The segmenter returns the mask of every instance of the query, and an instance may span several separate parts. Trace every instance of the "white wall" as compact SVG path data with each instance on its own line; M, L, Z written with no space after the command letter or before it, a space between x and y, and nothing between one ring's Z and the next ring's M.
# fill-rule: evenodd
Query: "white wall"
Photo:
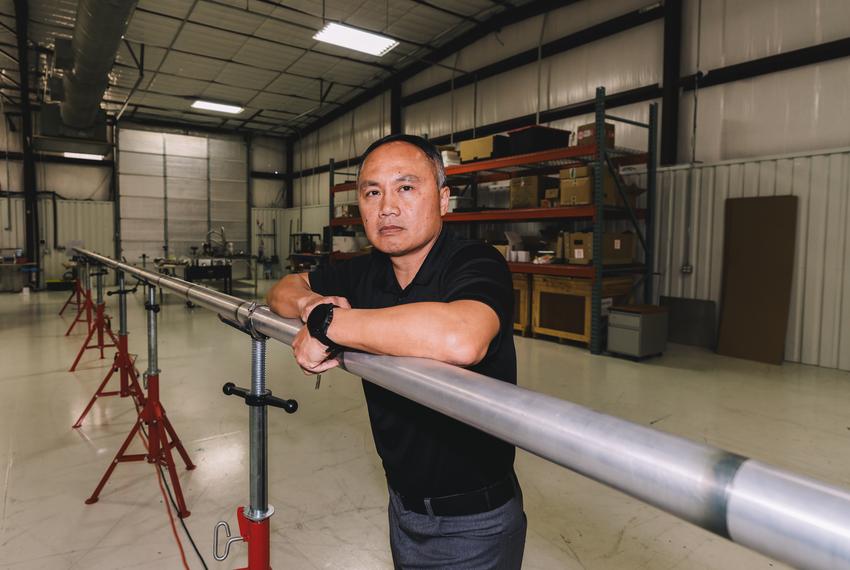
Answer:
M785 153L821 150L850 145L850 60L845 58L704 89L698 92L696 154L697 161L714 161ZM682 75L714 69L812 46L850 36L850 3L845 0L749 0L703 0L700 19L699 0L685 0L683 16L683 36ZM693 119L693 93L683 93L680 106L680 156L683 162L689 160ZM699 65L696 57L699 45Z
M724 232L725 199L730 198L782 195L795 195L799 198L792 294L785 353L786 360L850 371L850 263L846 263L850 245L850 147L821 153L797 154L703 164L694 169L691 199L691 241L689 251L685 252L686 212L689 167L683 166L659 170L656 236L657 249L655 269L660 275L656 282L656 294L720 302ZM681 268L686 259L694 267L691 274L682 273Z
M113 202L100 201L56 200L56 240L54 240L54 224L53 201L48 198L39 198L38 207L42 261L42 283L47 279L60 279L65 270L61 263L68 258L64 248L71 241L81 240L87 248L109 256L114 256ZM0 202L0 248L24 248L25 236L24 198L14 197L10 201L4 198ZM8 221L7 214L10 204L12 212L10 230L6 229Z
M276 172L281 173L285 172L285 144L283 140L266 137L258 137L253 139L251 147L250 170L255 171L272 173ZM254 208L285 207L285 184L283 180L253 179L251 183L252 193L252 204Z

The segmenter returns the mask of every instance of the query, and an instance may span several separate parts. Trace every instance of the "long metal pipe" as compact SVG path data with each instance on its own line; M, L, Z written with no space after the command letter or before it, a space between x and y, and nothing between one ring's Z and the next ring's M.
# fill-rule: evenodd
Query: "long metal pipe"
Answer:
M621 491L683 519L775 559L797 566L814 569L850 568L850 491L782 470L751 459L585 408L562 400L432 360L345 353L342 368L369 381L475 427L537 455ZM249 319L256 331L289 345L302 324L298 320L281 318L264 306L253 311L249 302L171 277L163 276L115 261L80 248L78 253L109 267L130 273L178 294L225 317L247 326Z

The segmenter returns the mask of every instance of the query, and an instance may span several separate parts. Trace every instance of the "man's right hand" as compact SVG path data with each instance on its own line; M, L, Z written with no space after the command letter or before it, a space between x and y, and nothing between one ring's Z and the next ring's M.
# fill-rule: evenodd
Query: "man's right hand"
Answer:
M305 298L303 302L303 307L300 308L300 317L302 322L306 323L310 313L317 306L323 304L330 303L339 307L347 309L351 308L350 304L345 297L333 296L321 296L317 294L313 296Z

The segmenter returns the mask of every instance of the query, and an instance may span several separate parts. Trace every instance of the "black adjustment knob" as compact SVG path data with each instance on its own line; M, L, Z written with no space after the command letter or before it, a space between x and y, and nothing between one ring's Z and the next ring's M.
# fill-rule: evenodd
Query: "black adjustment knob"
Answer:
M264 398L267 405L280 408L290 414L295 413L298 409L298 402L293 399L289 399L285 400L274 396L269 393Z
M242 388L237 386L231 382L223 384L222 390L225 395L234 395L244 399L246 404L250 406L267 406L278 407L291 414L296 412L298 408L298 404L296 400L290 399L283 399L273 396L270 391L266 391L266 393L258 396L252 395L248 389Z

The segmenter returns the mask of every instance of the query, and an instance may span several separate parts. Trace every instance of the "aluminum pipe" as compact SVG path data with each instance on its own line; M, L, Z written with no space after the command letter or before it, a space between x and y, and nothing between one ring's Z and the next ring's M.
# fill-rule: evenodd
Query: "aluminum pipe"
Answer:
M630 495L674 515L773 558L795 566L816 569L850 568L850 491L789 472L703 444L594 411L575 404L429 359L389 357L346 352L342 357L343 369L535 454ZM250 312L251 303L170 277L160 277L81 249L77 251L96 262L145 278L158 278L161 286L185 295L188 299L245 325L249 320L256 330L289 345L302 324L297 320L280 318L265 307Z

